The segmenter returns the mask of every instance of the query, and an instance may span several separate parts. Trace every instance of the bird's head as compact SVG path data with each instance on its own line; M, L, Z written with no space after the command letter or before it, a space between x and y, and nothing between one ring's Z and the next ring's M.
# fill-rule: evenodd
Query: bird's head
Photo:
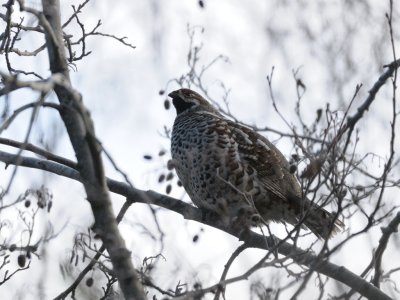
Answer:
M184 112L189 111L197 111L201 110L216 113L216 109L209 103L203 97L197 93L187 88L183 88L172 92L168 96L172 98L172 101L178 115Z

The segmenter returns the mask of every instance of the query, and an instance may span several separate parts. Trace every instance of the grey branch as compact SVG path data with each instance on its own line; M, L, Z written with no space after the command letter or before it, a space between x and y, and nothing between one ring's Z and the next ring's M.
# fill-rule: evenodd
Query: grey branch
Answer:
M60 73L54 74L48 78L43 80L30 81L26 81L20 80L15 76L10 75L0 71L0 76L5 86L4 88L0 90L0 96L6 95L13 91L23 88L29 88L35 91L40 92L46 94L54 89L55 86L63 86L66 88L72 89L64 76Z
M400 224L400 212L398 212L388 226L381 229L382 231L382 235L379 241L379 245L376 250L372 259L371 264L374 264L375 272L372 282L373 284L379 288L382 272L381 265L384 252L385 251L390 237L393 233L397 232L399 224Z

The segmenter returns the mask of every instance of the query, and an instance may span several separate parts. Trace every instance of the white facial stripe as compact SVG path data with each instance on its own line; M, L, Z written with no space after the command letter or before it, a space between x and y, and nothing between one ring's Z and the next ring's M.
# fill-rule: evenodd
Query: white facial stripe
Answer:
M262 140L258 139L257 138L257 143L269 151L271 150Z

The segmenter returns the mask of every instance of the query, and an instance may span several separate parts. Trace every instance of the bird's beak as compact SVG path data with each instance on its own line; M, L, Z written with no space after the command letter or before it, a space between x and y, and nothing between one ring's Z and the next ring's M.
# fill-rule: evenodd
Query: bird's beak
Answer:
M169 97L174 98L179 97L178 91L176 91L178 90L174 91L168 94Z

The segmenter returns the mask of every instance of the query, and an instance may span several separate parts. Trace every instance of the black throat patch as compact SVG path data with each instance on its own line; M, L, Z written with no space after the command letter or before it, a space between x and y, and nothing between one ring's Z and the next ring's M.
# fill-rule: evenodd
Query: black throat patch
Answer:
M194 104L195 103L187 102L178 97L174 97L172 102L177 112L177 114L179 114L187 110L193 106Z

